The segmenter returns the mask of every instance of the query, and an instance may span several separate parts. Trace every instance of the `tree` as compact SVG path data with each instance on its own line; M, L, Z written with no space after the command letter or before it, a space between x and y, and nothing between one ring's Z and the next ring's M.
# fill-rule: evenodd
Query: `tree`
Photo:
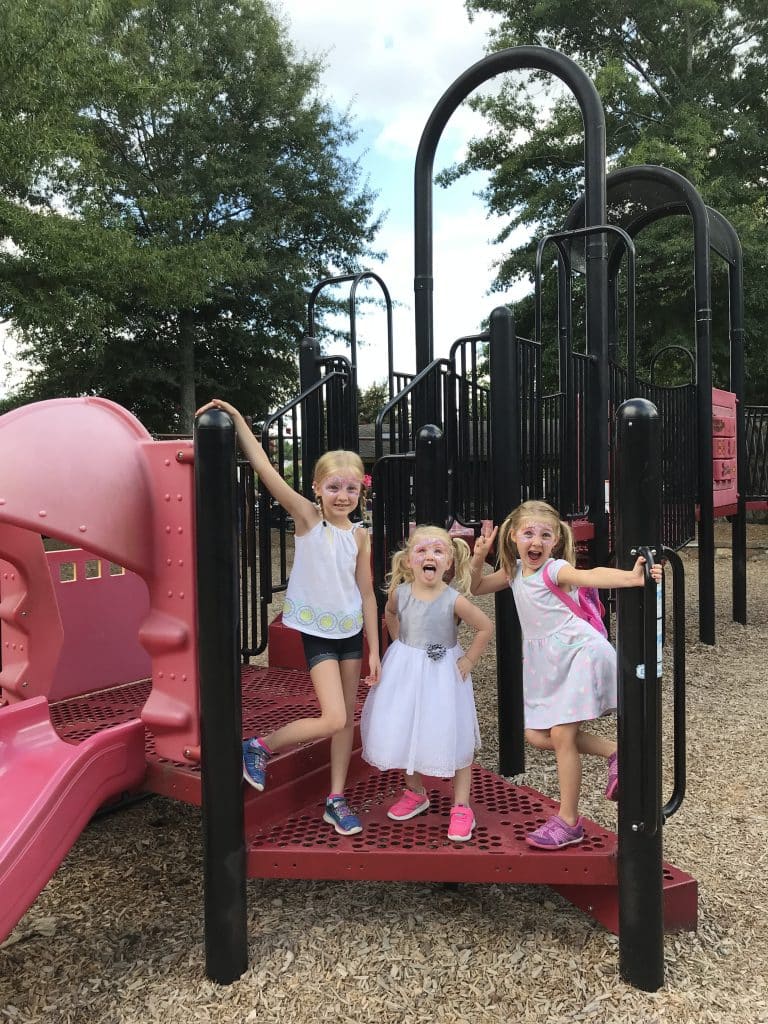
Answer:
M373 194L359 182L358 167L342 153L354 135L347 116L337 116L318 96L319 62L296 57L283 28L264 0L28 0L5 5L4 35L0 39L0 234L7 240L0 255L0 316L12 319L35 370L14 398L17 402L64 394L103 394L131 408L150 428L189 429L196 404L219 392L260 418L295 384L295 345L302 332L307 286L331 272L357 270L378 228L371 215Z
M386 381L372 383L365 391L358 389L358 418L360 423L374 423L378 414L389 400L389 390Z
M647 163L661 164L680 172L696 186L706 203L726 216L738 231L744 248L748 369L747 394L754 400L768 400L762 366L767 355L764 326L768 313L765 278L766 181L768 174L768 68L764 56L768 47L768 12L758 0L691 0L673 5L661 0L639 0L630 8L616 0L590 0L574 5L568 0L543 0L533 5L515 0L465 0L469 15L483 10L500 16L490 42L493 49L532 43L549 46L571 56L592 76L605 106L609 168ZM542 73L530 72L504 81L497 95L475 101L491 122L488 136L473 140L465 160L442 177L445 182L472 169L490 172L485 198L491 211L509 218L497 241L507 244L521 225L538 236L558 227L583 188L582 122L576 102ZM653 352L668 344L693 345L692 242L689 225L673 217L643 232L638 243L638 333L641 366L646 368ZM715 378L727 380L727 315L722 268L717 268L713 289ZM532 276L534 242L510 246L499 261L496 289ZM532 328L532 301L526 300L516 312L524 333Z

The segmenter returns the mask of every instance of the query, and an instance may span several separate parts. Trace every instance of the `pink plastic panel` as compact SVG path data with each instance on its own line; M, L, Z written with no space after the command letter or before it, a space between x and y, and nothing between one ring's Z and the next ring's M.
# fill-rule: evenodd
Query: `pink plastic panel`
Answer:
M140 786L145 770L143 727L138 719L100 732L77 746L63 742L53 730L45 698L36 698L0 709L0 789L4 797L0 803L0 943L5 938L42 889L97 808L109 798Z
M713 387L712 394L713 475L713 489L715 512L736 503L738 499L737 482L737 461L735 455L736 414L737 402L735 394ZM728 441L734 444L732 456L724 457L721 453Z
M140 443L150 437L139 421L119 405L100 398L53 399L24 406L0 417L0 517L5 521L38 533L46 534L102 554L135 571L146 574L152 571L151 495Z
M199 761L200 734L198 684L193 464L193 449L190 441L148 441L140 446L149 485L153 514L147 526L151 533L154 570L148 581L151 611L140 630L140 641L152 658L152 690L141 718L154 735L159 756L175 761Z
M61 656L49 694L49 702L146 678L151 675L151 659L139 642L139 629L149 613L149 597L147 587L141 578L106 559L83 550L66 550L46 553L64 630L64 642Z
M191 441L154 442L139 421L118 405L100 398L51 400L26 406L0 417L0 524L38 535L42 533L81 547L140 575L148 587L149 607L139 627L139 642L152 661L152 692L142 715L146 725L153 731L161 757L194 761L199 757L200 732L198 703L194 519ZM111 670L113 661L98 662L113 640L99 641L95 630L76 627L68 657L80 645L85 661L92 641L100 651L81 683L72 676L56 683L58 697L90 687L105 666ZM49 664L39 679L30 677L44 647L38 636L29 666L21 659L7 685L15 700L49 691L53 677ZM5 555L16 567L20 585L4 621L21 635L30 628L16 616L21 601L29 601L29 568L23 555L13 552ZM36 605L25 609L33 621L52 618L50 608ZM101 679L101 686L114 685L120 677Z
M63 630L47 561L40 536L4 522L0 519L0 622L2 626L2 670L0 674L0 688L4 699L12 703L34 696L47 696L59 660L63 642Z

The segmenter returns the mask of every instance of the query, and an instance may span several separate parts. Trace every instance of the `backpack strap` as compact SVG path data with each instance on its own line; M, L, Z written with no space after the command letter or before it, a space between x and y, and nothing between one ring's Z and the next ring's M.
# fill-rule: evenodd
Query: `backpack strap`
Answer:
M553 582L549 574L549 562L543 568L543 579L548 589L565 604L572 613L583 620L589 621L579 604L575 601L569 595Z

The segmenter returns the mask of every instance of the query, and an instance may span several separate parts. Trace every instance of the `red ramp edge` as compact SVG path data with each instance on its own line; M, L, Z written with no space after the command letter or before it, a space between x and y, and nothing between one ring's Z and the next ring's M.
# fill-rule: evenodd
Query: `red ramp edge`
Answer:
M4 940L44 887L96 810L109 798L140 785L145 773L145 741L143 723L138 719L101 731L76 745L62 741L52 727L47 699L39 697L0 709L0 923L0 942Z

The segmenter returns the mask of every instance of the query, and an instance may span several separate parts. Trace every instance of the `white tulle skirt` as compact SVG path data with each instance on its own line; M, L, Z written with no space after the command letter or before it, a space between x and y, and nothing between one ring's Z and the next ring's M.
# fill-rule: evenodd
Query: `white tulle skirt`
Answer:
M369 691L362 713L361 728L363 745L362 756L368 763L382 770L396 769L444 778L452 777L457 770L469 766L481 744L471 677L461 680L456 663L464 652L458 644L439 660L432 660L424 650L407 646L395 640L384 655L381 681Z

